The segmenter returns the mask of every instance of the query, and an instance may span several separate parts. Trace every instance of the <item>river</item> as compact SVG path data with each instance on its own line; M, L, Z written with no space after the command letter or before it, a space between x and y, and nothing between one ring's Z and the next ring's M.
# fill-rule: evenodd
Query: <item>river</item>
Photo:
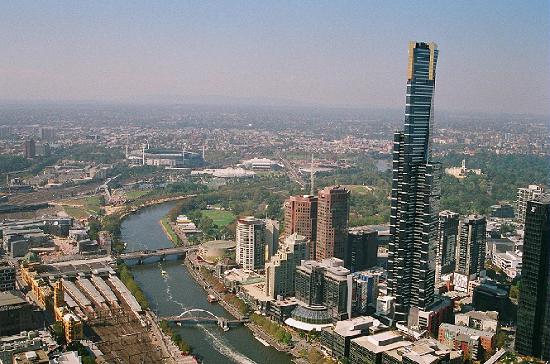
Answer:
M189 308L200 308L210 311L218 316L231 317L223 308L216 304L209 303L203 290L188 273L181 261L165 262L161 266L157 264L137 266L133 267L134 276L147 297L151 307L158 316L164 316L177 315ZM193 347L193 351L205 364L239 363L248 364L275 363L280 364L291 363L291 357L285 353L279 352L271 347L266 347L253 337L252 333L245 327L232 328L229 332L224 332L216 326L210 325L202 325L191 327L176 327L175 330ZM127 217L123 222L121 228L122 238L127 244L127 251L162 248L172 246L171 242L164 233L158 221L170 210L174 203L165 203L160 205L149 207ZM161 268L167 272L166 277L161 275Z

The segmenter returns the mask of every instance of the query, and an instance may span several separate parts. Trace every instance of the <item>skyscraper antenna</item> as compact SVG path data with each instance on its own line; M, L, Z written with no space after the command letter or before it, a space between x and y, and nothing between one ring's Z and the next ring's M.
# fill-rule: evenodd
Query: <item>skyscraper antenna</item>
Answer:
M310 175L310 186L311 190L310 191L310 195L314 195L315 191L314 190L314 166L313 168L314 159L313 152L311 156Z

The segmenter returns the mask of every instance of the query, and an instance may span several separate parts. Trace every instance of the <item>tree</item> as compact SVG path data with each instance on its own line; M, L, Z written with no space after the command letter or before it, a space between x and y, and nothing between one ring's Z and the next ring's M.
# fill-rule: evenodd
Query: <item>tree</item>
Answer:
M101 224L98 220L94 219L93 219L89 221L88 226L88 235L91 240L97 240L98 238L98 234L101 230Z
M510 298L514 299L519 300L520 287L520 283L519 281L517 285L513 285L510 287L509 296Z
M499 331L496 336L496 347L499 348L503 348L506 344L507 338L506 334L502 331Z
M51 325L51 329L56 340L59 343L64 341L64 332L62 323L58 321L56 321Z

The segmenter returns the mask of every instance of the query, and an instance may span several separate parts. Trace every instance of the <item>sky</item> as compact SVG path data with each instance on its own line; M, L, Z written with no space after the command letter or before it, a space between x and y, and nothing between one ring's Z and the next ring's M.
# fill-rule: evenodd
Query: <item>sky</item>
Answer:
M0 4L0 101L99 101L114 102L164 100L211 95L257 99L282 99L309 105L398 108L404 107L408 41L436 41L440 50L437 71L436 109L469 112L550 114L550 2L546 0L420 1L205 1L116 1L77 1L3 0Z

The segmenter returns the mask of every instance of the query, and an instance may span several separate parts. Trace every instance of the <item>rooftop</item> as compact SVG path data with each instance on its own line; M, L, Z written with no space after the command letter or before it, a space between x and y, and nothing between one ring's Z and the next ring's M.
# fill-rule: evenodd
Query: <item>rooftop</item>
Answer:
M411 342L403 339L402 335L398 332L394 331L388 331L370 336L362 336L351 340L356 344L365 348L369 351L375 353L379 353L396 349L402 347L406 346L411 345Z
M498 321L498 315L499 315L497 311L471 311L466 313L462 314L463 315L474 318L474 319L485 320L493 320Z
M11 306L13 306L27 303L27 301L20 295L14 291L6 291L4 292L0 292L0 307Z
M440 358L450 353L450 359L455 359L462 356L462 352L457 350L453 350L438 342L436 339L426 338L413 343L411 346L401 348L394 351L391 353L397 356L400 361L402 357L407 357L410 361L421 364L430 364L439 362Z
M543 204L550 204L550 194L548 193L543 193L539 195L534 197L532 201L537 202Z
M483 337L490 337L495 335L495 333L493 332L479 330L464 326L450 324L446 323L442 323L440 326L440 329L444 329L447 331L451 331L456 333L459 334L465 335L470 337L474 336Z
M363 331L374 325L379 324L379 321L374 318L370 316L360 316L347 320L337 321L334 330L337 333L342 336L354 336L359 334Z

